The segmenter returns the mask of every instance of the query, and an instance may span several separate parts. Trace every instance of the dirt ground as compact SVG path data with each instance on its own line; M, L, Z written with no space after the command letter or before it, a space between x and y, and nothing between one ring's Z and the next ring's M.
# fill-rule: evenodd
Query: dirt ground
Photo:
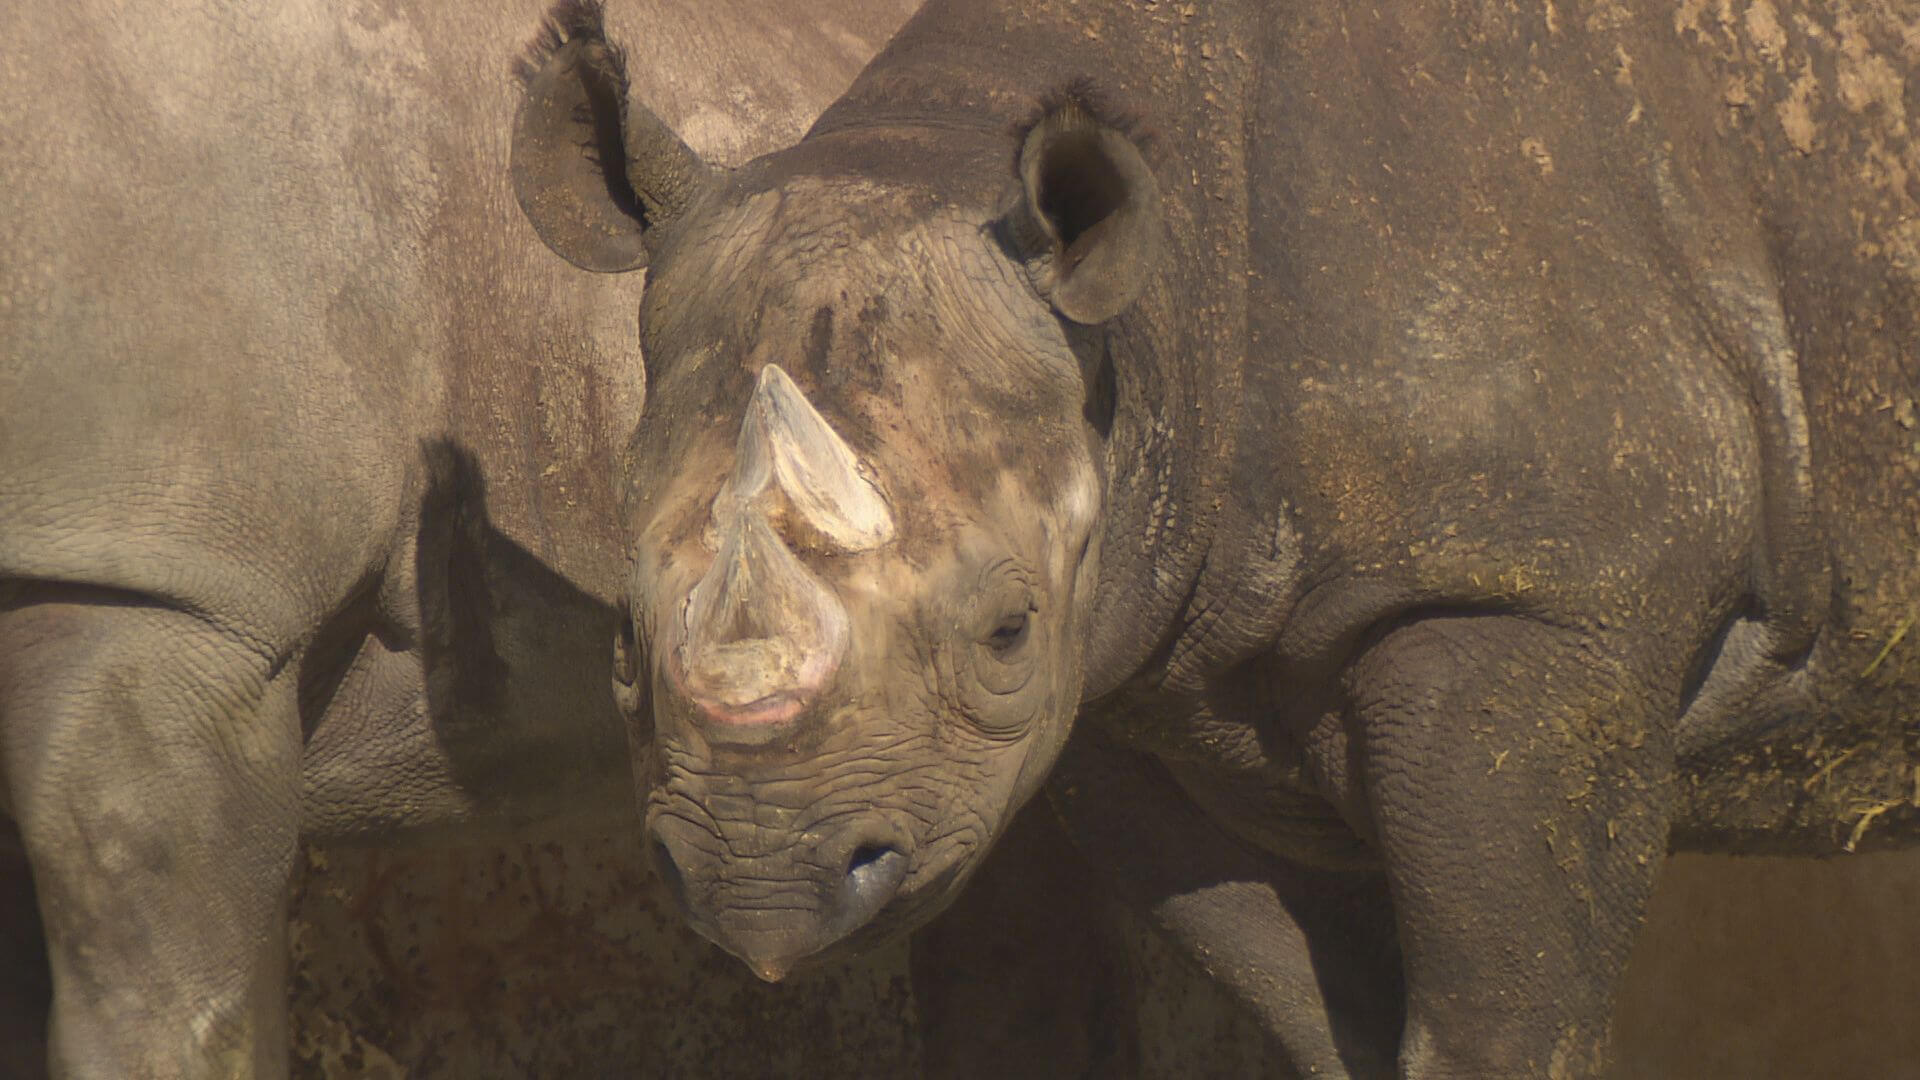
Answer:
M419 1076L884 1077L918 1075L922 1061L903 946L770 988L683 930L624 841L611 839L581 845L528 847L523 853L315 854L297 911L299 1057L307 1077L377 1075L382 1058ZM1615 1077L1699 1080L1920 1077L1920 1026L1910 1021L1919 998L1910 973L1920 969L1920 852L1831 861L1681 857L1671 862L1634 959L1618 1020ZM1126 931L1139 992L1142 1071L1153 1078L1237 1077L1265 1074L1266 1056L1257 1030L1144 930Z
M296 1075L303 1078L390 1077L884 1078L921 1075L924 1062L904 945L769 987L683 929L628 840L609 839L428 852L310 851L294 911ZM1815 861L1681 857L1671 862L1634 959L1618 1019L1614 1076L1620 1080L1920 1079L1920 1026L1912 1023L1920 958L1920 851ZM1269 1075L1258 1030L1144 930L1128 925L1122 932L1138 997L1142 1074L1180 1079ZM12 903L0 948L0 1078L36 1075L22 1048L38 1023L46 987L21 906L21 865L11 857L0 875L0 904Z
M1909 1080L1920 1077L1920 978L1920 851L1810 860L1682 856L1669 863L1636 950L1616 1020L1614 1076L1620 1079L1750 1080Z

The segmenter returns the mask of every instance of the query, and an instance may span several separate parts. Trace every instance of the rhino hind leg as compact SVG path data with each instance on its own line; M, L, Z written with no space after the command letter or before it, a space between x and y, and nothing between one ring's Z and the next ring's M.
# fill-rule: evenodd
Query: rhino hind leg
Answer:
M284 901L297 838L299 730L293 672L201 619L108 592L57 589L0 610L0 762L10 814L20 826L48 939L53 992L49 1042L52 1074L73 1077L276 1076L286 1073Z

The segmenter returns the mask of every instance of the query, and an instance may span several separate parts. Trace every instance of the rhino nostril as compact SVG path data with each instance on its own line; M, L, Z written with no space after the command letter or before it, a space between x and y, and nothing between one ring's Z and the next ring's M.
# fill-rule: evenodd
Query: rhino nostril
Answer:
M855 847L849 858L842 888L842 900L845 911L862 922L876 913L890 900L903 881L908 867L907 856L889 843L865 843Z
M891 854L898 854L897 850L886 844L862 844L853 851L848 863L847 874L853 875L862 871Z

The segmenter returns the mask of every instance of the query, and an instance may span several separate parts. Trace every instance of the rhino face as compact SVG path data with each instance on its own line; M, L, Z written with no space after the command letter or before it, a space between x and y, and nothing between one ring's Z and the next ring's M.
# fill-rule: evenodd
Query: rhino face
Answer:
M1132 141L1077 90L1060 93L1019 137L987 123L975 135L855 123L719 178L635 101L591 6L565 7L527 71L528 93L515 126L512 172L518 200L544 242L579 266L604 272L649 267L640 323L650 398L624 461L633 569L613 688L629 718L647 825L660 866L695 927L771 980L842 939L865 940L922 923L949 900L1056 759L1080 700L1082 648L1097 575L1105 449L1082 356L1100 357L1098 325L1132 305L1156 270L1163 228L1157 183Z
M1090 596L1099 487L1082 379L1062 328L976 222L937 214L898 232L857 227L892 215L905 195L808 180L743 198L690 230L656 266L642 318L654 396L627 465L641 496L631 605L648 662L653 733L646 821L660 863L696 928L774 979L801 958L865 927L870 935L922 921L943 904L1054 761L1078 703L1081 617Z

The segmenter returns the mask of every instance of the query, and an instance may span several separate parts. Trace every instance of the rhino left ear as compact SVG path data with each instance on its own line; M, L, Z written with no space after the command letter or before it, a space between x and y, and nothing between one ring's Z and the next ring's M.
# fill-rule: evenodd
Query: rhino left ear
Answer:
M609 273L646 266L648 232L679 214L711 180L712 172L656 115L629 99L624 54L607 40L600 0L559 0L527 57L516 67L526 89L513 129L510 172L516 199L542 240L558 254L581 268Z
M1051 252L1050 274L1040 283L1054 309L1073 322L1092 325L1116 316L1139 297L1157 268L1163 249L1164 216L1157 181L1137 145L1115 125L1102 120L1082 87L1067 90L1029 131L1020 150L1018 167L1029 224L1038 228Z

